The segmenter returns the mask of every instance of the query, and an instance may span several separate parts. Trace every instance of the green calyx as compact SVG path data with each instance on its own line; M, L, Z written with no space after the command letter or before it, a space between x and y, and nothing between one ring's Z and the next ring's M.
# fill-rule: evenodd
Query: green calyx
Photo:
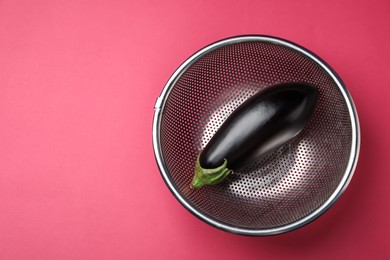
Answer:
M225 159L223 164L220 166L216 168L212 169L208 169L202 168L199 161L199 157L198 156L197 161L195 167L195 175L191 184L191 188L200 188L205 185L213 185L219 183L223 180L230 174L234 171L228 169L227 166L227 160Z

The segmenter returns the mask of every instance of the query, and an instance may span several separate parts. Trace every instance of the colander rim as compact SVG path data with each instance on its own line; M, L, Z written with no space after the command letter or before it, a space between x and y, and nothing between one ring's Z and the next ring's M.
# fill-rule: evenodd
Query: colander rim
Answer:
M167 82L160 95L157 99L154 108L154 113L152 131L152 139L155 158L160 172L166 184L171 192L180 203L191 213L201 220L221 230L236 234L252 236L266 236L284 233L297 229L311 222L317 218L330 208L338 199L348 186L352 178L355 171L358 159L360 147L360 129L357 111L351 96L344 83L338 75L327 63L314 53L299 45L288 40L277 37L266 35L240 35L223 39L210 44L201 49L192 55L177 68ZM185 71L200 58L210 52L225 46L242 42L252 42L257 41L275 44L290 48L309 58L324 69L334 81L339 89L347 106L351 122L352 130L351 136L352 140L351 144L350 155L343 177L333 193L323 204L310 214L294 222L278 227L263 229L252 229L239 227L220 222L201 212L193 206L183 197L175 184L169 175L168 170L164 162L160 141L160 127L162 112L164 108L165 102L176 82Z

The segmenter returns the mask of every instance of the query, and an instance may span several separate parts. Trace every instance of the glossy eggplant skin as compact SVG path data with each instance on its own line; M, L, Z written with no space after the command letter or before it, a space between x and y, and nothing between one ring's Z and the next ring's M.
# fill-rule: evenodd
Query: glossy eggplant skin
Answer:
M278 148L301 132L311 118L318 98L318 91L316 87L305 83L283 83L265 89L251 97L235 110L222 125L201 153L199 157L199 162L202 167L208 169L216 168L223 164L225 159L228 161L227 165L230 170L236 171Z

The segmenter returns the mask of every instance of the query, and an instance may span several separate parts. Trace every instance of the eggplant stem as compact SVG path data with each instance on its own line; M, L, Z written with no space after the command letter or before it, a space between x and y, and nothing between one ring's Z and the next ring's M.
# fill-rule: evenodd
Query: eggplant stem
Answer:
M199 160L199 156L198 156L195 167L195 175L193 179L190 187L195 189L200 188L205 185L213 185L219 183L223 180L230 174L234 171L227 168L227 160L225 159L222 165L216 168L212 169L206 169L201 167Z

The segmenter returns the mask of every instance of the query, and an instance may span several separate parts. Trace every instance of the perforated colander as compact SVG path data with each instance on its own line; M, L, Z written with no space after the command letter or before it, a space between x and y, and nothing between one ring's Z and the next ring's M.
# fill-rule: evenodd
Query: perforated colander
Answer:
M206 223L229 232L247 235L271 235L293 230L315 219L333 204L348 185L356 165L359 148L359 128L357 116L352 100L342 81L326 63L309 51L289 41L267 36L240 36L222 40L212 44L195 53L176 70L167 83L156 103L153 126L153 142L156 159L163 178L171 191L183 206ZM317 87L319 91L319 99L312 119L302 132L288 143L268 156L232 175L219 184L194 190L188 188L194 175L194 167L198 155L231 112L252 95L266 88L282 82L307 82Z

